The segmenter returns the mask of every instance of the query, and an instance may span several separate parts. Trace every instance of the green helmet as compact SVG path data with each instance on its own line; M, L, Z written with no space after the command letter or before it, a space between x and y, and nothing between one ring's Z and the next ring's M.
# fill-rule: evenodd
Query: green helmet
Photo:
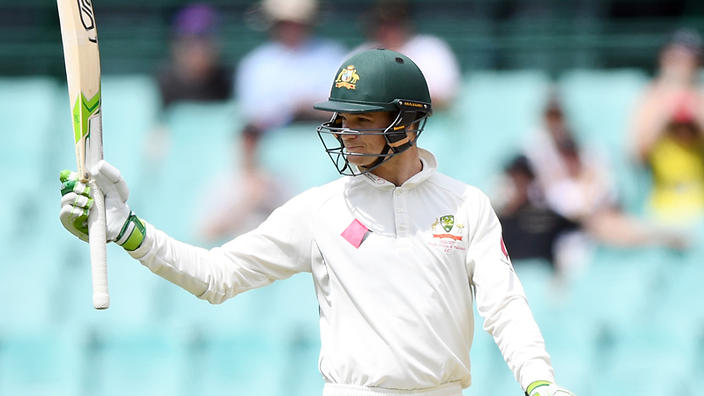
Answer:
M421 71L413 61L404 55L387 49L372 49L357 53L344 61L336 74L328 100L314 105L316 109L334 112L331 120L319 126L317 131L326 150L339 172L344 175L357 175L371 171L387 160L411 147L422 131L427 117L432 113L431 101L426 81ZM343 127L337 113L359 113L385 111L396 113L394 120L389 126L383 129L365 130L351 130ZM352 134L381 134L386 138L387 144L380 154L355 154L346 152L341 135ZM377 159L372 165L363 169L357 169L349 164L347 157L351 155L376 157ZM411 140L406 132L410 126L414 126L415 138Z

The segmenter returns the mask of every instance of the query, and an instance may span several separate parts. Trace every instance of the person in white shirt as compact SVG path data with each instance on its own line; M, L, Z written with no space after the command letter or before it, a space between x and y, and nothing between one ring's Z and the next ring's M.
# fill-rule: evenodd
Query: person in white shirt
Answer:
M378 0L368 12L365 22L365 31L368 37L368 41L362 44L357 50L370 49L379 47L394 50L407 56L415 62L421 70L427 81L433 105L434 110L444 110L451 106L461 86L461 71L459 63L450 45L440 37L433 35L416 32L412 19L412 6L407 0Z
M210 251L179 242L133 214L126 204L127 188L117 169L102 161L91 173L106 195L109 240L119 244L154 273L215 304L244 292L305 271L312 274L320 310L321 349L318 366L325 381L324 396L389 395L459 396L471 383L469 353L474 333L473 302L521 387L531 396L573 395L554 384L554 375L544 341L532 315L502 239L501 227L485 193L438 172L435 156L415 144L432 109L427 84L419 68L407 57L391 50L377 49L360 52L344 62L336 73L328 101L316 104L317 109L333 112L332 118L317 129L326 151L343 177L302 193L275 210L259 227ZM61 220L67 229L84 240L88 237L85 222L92 198L85 185L67 171L62 172L63 190Z
M320 120L320 114L312 109L312 105L321 97L327 93L328 85L327 76L334 72L340 61L344 58L346 51L344 47L335 41L315 36L312 31L318 7L318 0L261 0L261 10L269 29L270 39L245 55L238 65L235 77L236 96L239 109L247 128L257 128L263 132L299 120Z

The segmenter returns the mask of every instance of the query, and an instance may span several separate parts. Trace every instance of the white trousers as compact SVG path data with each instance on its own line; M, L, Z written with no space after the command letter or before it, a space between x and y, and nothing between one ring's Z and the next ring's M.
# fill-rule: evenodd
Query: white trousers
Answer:
M349 385L326 383L323 390L323 396L400 396L404 395L417 396L462 396L462 388L459 383L450 383L431 388L419 390L400 390Z

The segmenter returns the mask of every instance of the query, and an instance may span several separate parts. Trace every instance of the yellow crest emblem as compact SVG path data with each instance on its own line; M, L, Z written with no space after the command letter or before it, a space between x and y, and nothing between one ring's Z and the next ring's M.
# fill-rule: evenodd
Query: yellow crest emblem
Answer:
M349 89L356 89L356 83L360 77L357 73L356 69L354 65L349 65L339 73L335 82L335 87L338 88L343 87Z

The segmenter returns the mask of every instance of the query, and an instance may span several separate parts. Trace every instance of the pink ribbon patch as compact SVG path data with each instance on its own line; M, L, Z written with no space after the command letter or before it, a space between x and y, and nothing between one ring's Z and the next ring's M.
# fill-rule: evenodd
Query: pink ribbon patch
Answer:
M359 248L361 244L364 240L368 232L370 232L368 228L361 223L356 219L342 232L341 236L356 248Z

